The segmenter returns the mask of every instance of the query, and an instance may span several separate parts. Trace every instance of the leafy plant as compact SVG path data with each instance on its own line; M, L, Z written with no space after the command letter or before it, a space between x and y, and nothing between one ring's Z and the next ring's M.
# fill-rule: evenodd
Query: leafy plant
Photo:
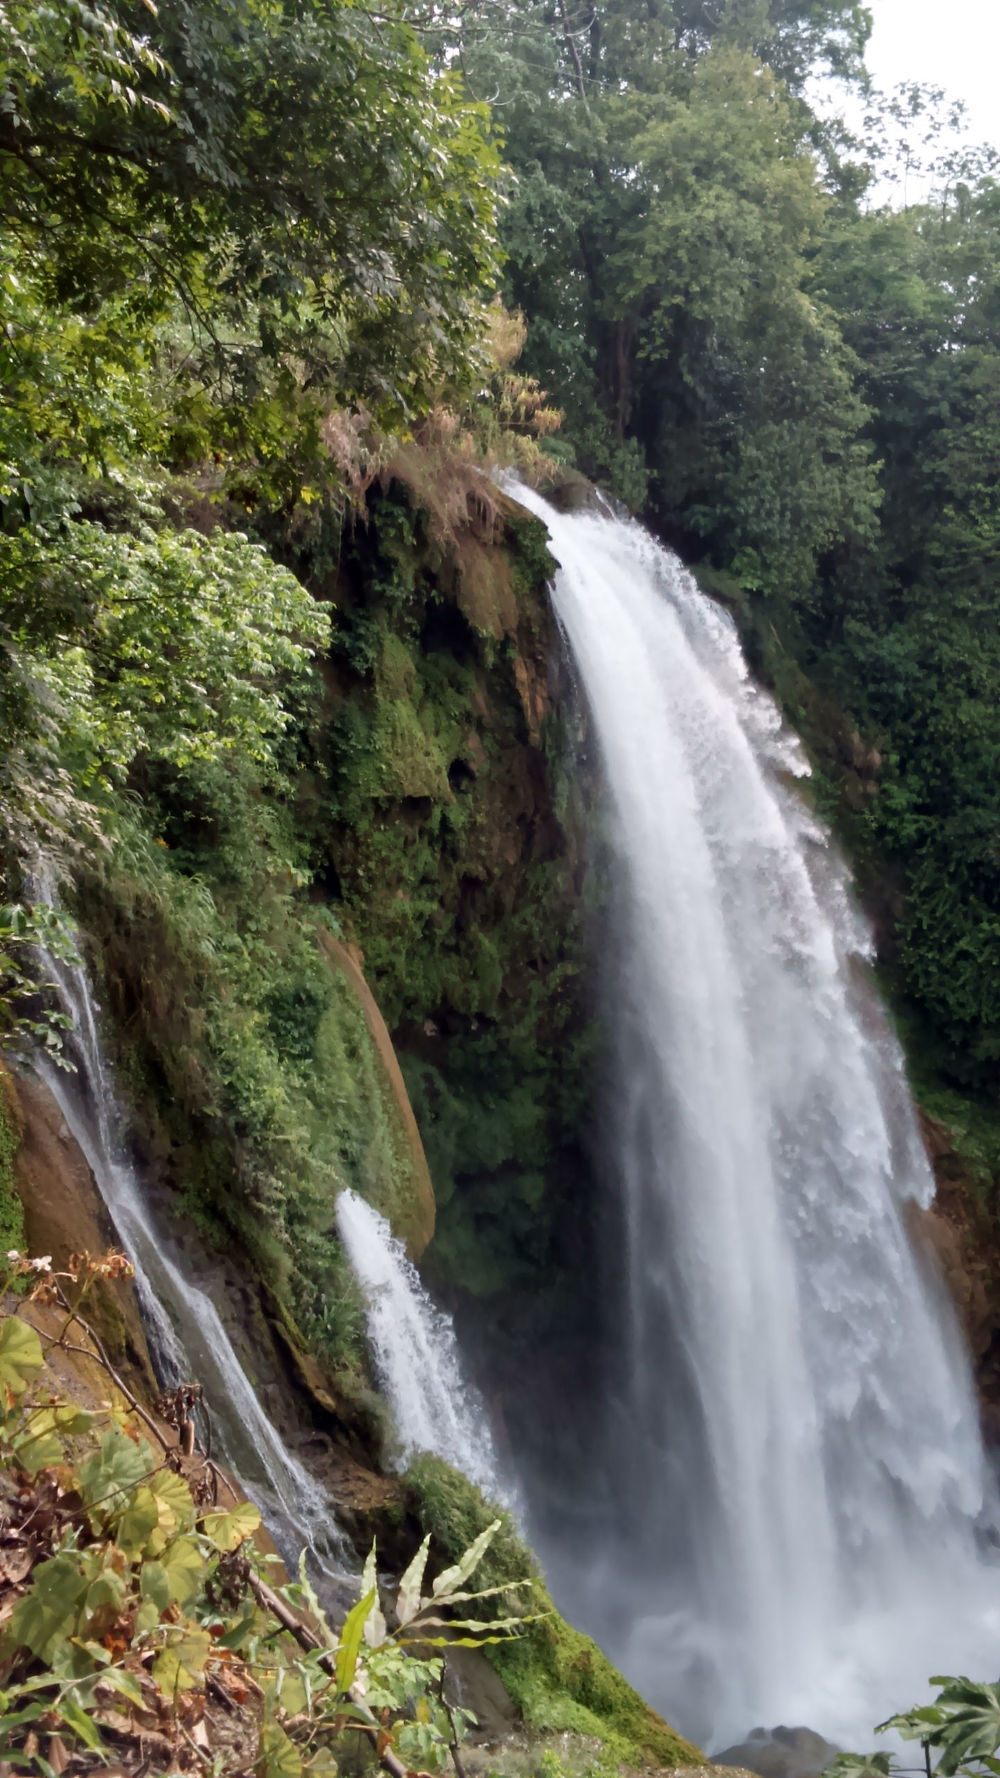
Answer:
M937 1772L941 1778L976 1778L976 1774L1000 1775L1000 1683L977 1682L964 1677L933 1676L928 1683L939 1688L935 1701L895 1715L877 1725L876 1733L893 1732L905 1741L918 1741L924 1750L927 1773ZM823 1778L865 1778L869 1775L889 1775L894 1771L893 1754L881 1753L865 1756L846 1752L830 1764Z
M72 1022L68 1015L39 1001L54 986L39 975L37 960L40 950L71 965L79 963L75 937L69 922L58 909L44 904L33 905L11 904L0 908L0 1050L23 1050L26 1045L39 1045L54 1064L70 1070L73 1065L64 1054L63 1039Z
M444 1700L442 1659L425 1651L454 1639L475 1644L516 1634L528 1619L519 1613L484 1629L453 1615L482 1596L467 1587L500 1524L492 1525L424 1591L428 1538L398 1583L391 1631L381 1606L374 1547L361 1580L361 1596L336 1634L330 1627L303 1566L295 1582L273 1587L251 1540L261 1521L256 1507L235 1497L224 1473L179 1435L176 1444L124 1389L80 1311L94 1277L130 1270L119 1254L96 1262L83 1255L64 1273L52 1273L49 1262L11 1256L15 1272L39 1275L30 1301L66 1314L58 1334L44 1336L18 1315L0 1321L0 1752L47 1777L71 1759L156 1748L180 1767L209 1760L216 1775L291 1778L334 1771L331 1750L344 1734L362 1733L394 1778L442 1763L464 1730L465 1715ZM59 1346L90 1354L118 1390L118 1404L98 1412L83 1410L43 1389L46 1354ZM220 1699L232 1722L217 1745L214 1709ZM181 1428L191 1391L181 1390L173 1422Z

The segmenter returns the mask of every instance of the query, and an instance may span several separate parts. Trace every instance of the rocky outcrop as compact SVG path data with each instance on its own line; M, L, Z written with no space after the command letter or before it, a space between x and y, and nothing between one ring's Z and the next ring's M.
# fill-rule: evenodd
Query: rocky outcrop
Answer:
M10 1072L3 1075L6 1104L17 1140L12 1159L13 1182L23 1208L26 1250L34 1257L49 1257L55 1270L63 1269L73 1253L99 1256L121 1245L89 1167L49 1089L35 1076ZM114 1364L140 1392L147 1395L155 1391L155 1381L133 1286L128 1282L96 1279L88 1292L87 1314Z
M383 1106L393 1139L395 1165L384 1170L385 1176L373 1180L370 1201L389 1221L394 1233L405 1242L410 1258L418 1260L434 1234L435 1202L433 1186L417 1123L389 1032L363 972L363 959L358 951L324 931L319 934L319 946L330 965L350 989L361 1011L380 1064Z
M988 1444L1000 1446L1000 1227L991 1201L993 1188L983 1180L947 1124L920 1109L920 1126L937 1185L935 1201L926 1213L914 1208L914 1223L919 1236L928 1244L954 1303L973 1361L982 1409L984 1431Z
M791 1728L782 1725L770 1730L759 1728L752 1731L745 1742L734 1746L714 1756L714 1764L730 1774L732 1768L757 1774L759 1778L818 1778L841 1750L815 1731L803 1726Z

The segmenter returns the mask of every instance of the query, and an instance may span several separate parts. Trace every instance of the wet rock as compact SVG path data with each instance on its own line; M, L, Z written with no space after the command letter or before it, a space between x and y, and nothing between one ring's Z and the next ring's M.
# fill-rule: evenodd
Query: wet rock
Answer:
M753 1730L746 1741L712 1756L713 1765L729 1768L736 1767L758 1774L760 1778L817 1778L841 1750L816 1732L804 1726L790 1728L782 1725L770 1730L759 1728Z

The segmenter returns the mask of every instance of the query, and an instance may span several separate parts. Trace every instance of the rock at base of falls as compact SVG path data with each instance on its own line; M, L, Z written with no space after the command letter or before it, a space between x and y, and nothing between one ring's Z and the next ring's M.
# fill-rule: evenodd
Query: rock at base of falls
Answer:
M714 1765L729 1768L736 1767L758 1774L760 1778L818 1778L841 1750L818 1733L804 1726L792 1728L780 1726L772 1730L754 1729L745 1741L711 1757Z

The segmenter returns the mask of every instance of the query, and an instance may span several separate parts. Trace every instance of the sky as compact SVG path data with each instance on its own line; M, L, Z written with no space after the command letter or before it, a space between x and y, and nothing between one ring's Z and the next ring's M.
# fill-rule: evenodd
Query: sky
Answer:
M970 136L1000 148L1000 0L867 0L875 24L866 59L874 77L885 88L910 79L944 88L950 97L964 99L969 111Z

